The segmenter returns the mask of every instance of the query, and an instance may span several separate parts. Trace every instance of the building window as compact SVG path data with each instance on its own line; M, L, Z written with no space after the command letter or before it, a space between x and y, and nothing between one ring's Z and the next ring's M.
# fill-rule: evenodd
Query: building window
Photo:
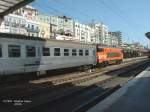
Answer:
M54 48L54 56L60 56L61 55L60 50L60 48Z
M80 38L83 40L86 38L82 37Z
M30 24L28 24L28 28L30 28Z
M85 50L85 56L88 56L89 54L89 50Z
M20 57L21 52L20 51L20 46L18 45L9 45L8 48L8 53L9 57Z
M77 55L76 50L77 49L72 49L72 56L76 56Z
M50 49L48 48L43 47L43 56L50 56Z
M0 44L0 57L2 57L2 46Z
M83 50L80 49L79 52L79 56L83 56Z
M34 29L34 25L33 24L31 28Z
M36 54L36 50L34 46L26 46L27 57L35 57Z
M69 49L64 49L64 56L69 56Z

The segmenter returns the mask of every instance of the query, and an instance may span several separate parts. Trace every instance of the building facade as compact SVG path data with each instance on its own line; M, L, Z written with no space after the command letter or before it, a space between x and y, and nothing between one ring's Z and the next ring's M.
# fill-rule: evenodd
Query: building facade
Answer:
M111 33L110 31L108 35L109 35L108 38L109 36L108 42L108 46L113 47L120 47L119 44L119 42L118 37L112 34Z
M74 23L74 34L77 40L82 41L80 42L91 43L96 43L95 34L95 29L86 24L82 24L76 21Z
M108 35L108 27L104 24L101 22L97 23L90 23L89 25L90 27L95 29L95 37L96 43L98 43L104 45L108 45L109 38Z
M26 25L26 19L23 17L19 15L11 14L8 15L4 17L4 21L2 23L0 27L0 32L7 33L19 34L26 35L27 34Z
M53 33L69 36L74 36L74 20L65 16L60 17L62 16L51 16L50 19L50 24L53 26L51 28L53 29L50 31L54 31L51 33Z
M8 33L21 34L31 36L36 36L36 38L39 34L38 26L39 28L39 26L37 22L37 10L34 8L30 6L26 6L24 7L19 9L15 11L11 14L8 15L4 17L4 20L0 27L0 32Z
M36 21L26 20L26 24L27 34L29 36L39 37L39 25Z
M108 46L117 47L121 47L122 45L122 32L119 31L115 32L108 32L108 26L101 22L87 24L83 24L71 18L64 16L51 16L41 13L38 12L37 9L36 9L31 6L25 6L8 15L4 17L4 21L2 23L0 27L0 31L3 32L8 33L23 34L23 35L39 37L44 38L52 38L62 40L70 40L88 43L94 43Z
M51 34L51 30L50 27L51 29L50 24L50 16L45 14L39 13L37 16L37 22L39 26L39 37L44 38L50 38Z
M122 32L118 31L114 32L108 32L110 33L118 38L118 46L122 46Z

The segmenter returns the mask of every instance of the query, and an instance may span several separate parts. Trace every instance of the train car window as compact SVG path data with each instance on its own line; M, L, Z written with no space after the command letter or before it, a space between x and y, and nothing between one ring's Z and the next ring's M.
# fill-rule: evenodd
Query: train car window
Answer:
M0 44L0 57L2 57L2 46Z
M85 56L88 56L89 54L89 50L85 50Z
M80 49L79 52L79 56L83 56L83 50Z
M50 48L43 47L43 56L50 56Z
M77 54L77 50L76 49L72 49L72 56L76 56Z
M119 53L111 52L112 53L108 53L107 56L108 57L117 57L121 55Z
M26 49L27 57L35 57L36 54L36 50L34 46L26 46Z
M93 51L93 56L97 55L96 54L96 51L94 49Z
M60 56L61 55L60 50L60 48L54 48L54 56Z
M64 56L69 56L69 49L64 49Z
M20 57L21 53L21 50L19 45L8 45L8 53L9 57Z

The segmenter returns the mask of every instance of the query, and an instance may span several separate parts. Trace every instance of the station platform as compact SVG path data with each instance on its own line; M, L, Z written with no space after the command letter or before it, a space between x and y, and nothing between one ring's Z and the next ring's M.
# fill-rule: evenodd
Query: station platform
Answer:
M88 112L150 112L150 66L138 75L132 80L128 82L128 83L118 90L104 100L99 103L87 111Z

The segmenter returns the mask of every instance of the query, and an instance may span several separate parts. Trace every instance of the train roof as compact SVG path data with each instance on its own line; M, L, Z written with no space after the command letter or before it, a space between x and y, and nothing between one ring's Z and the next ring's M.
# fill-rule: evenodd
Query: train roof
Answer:
M86 43L73 41L68 40L70 41L63 40L49 39L38 37L29 36L18 34L14 34L4 33L0 33L0 38L9 38L13 39L11 38L16 39L30 40L38 41L42 41L46 42L47 41L58 42L71 43L77 44L88 45L96 45L91 43Z

